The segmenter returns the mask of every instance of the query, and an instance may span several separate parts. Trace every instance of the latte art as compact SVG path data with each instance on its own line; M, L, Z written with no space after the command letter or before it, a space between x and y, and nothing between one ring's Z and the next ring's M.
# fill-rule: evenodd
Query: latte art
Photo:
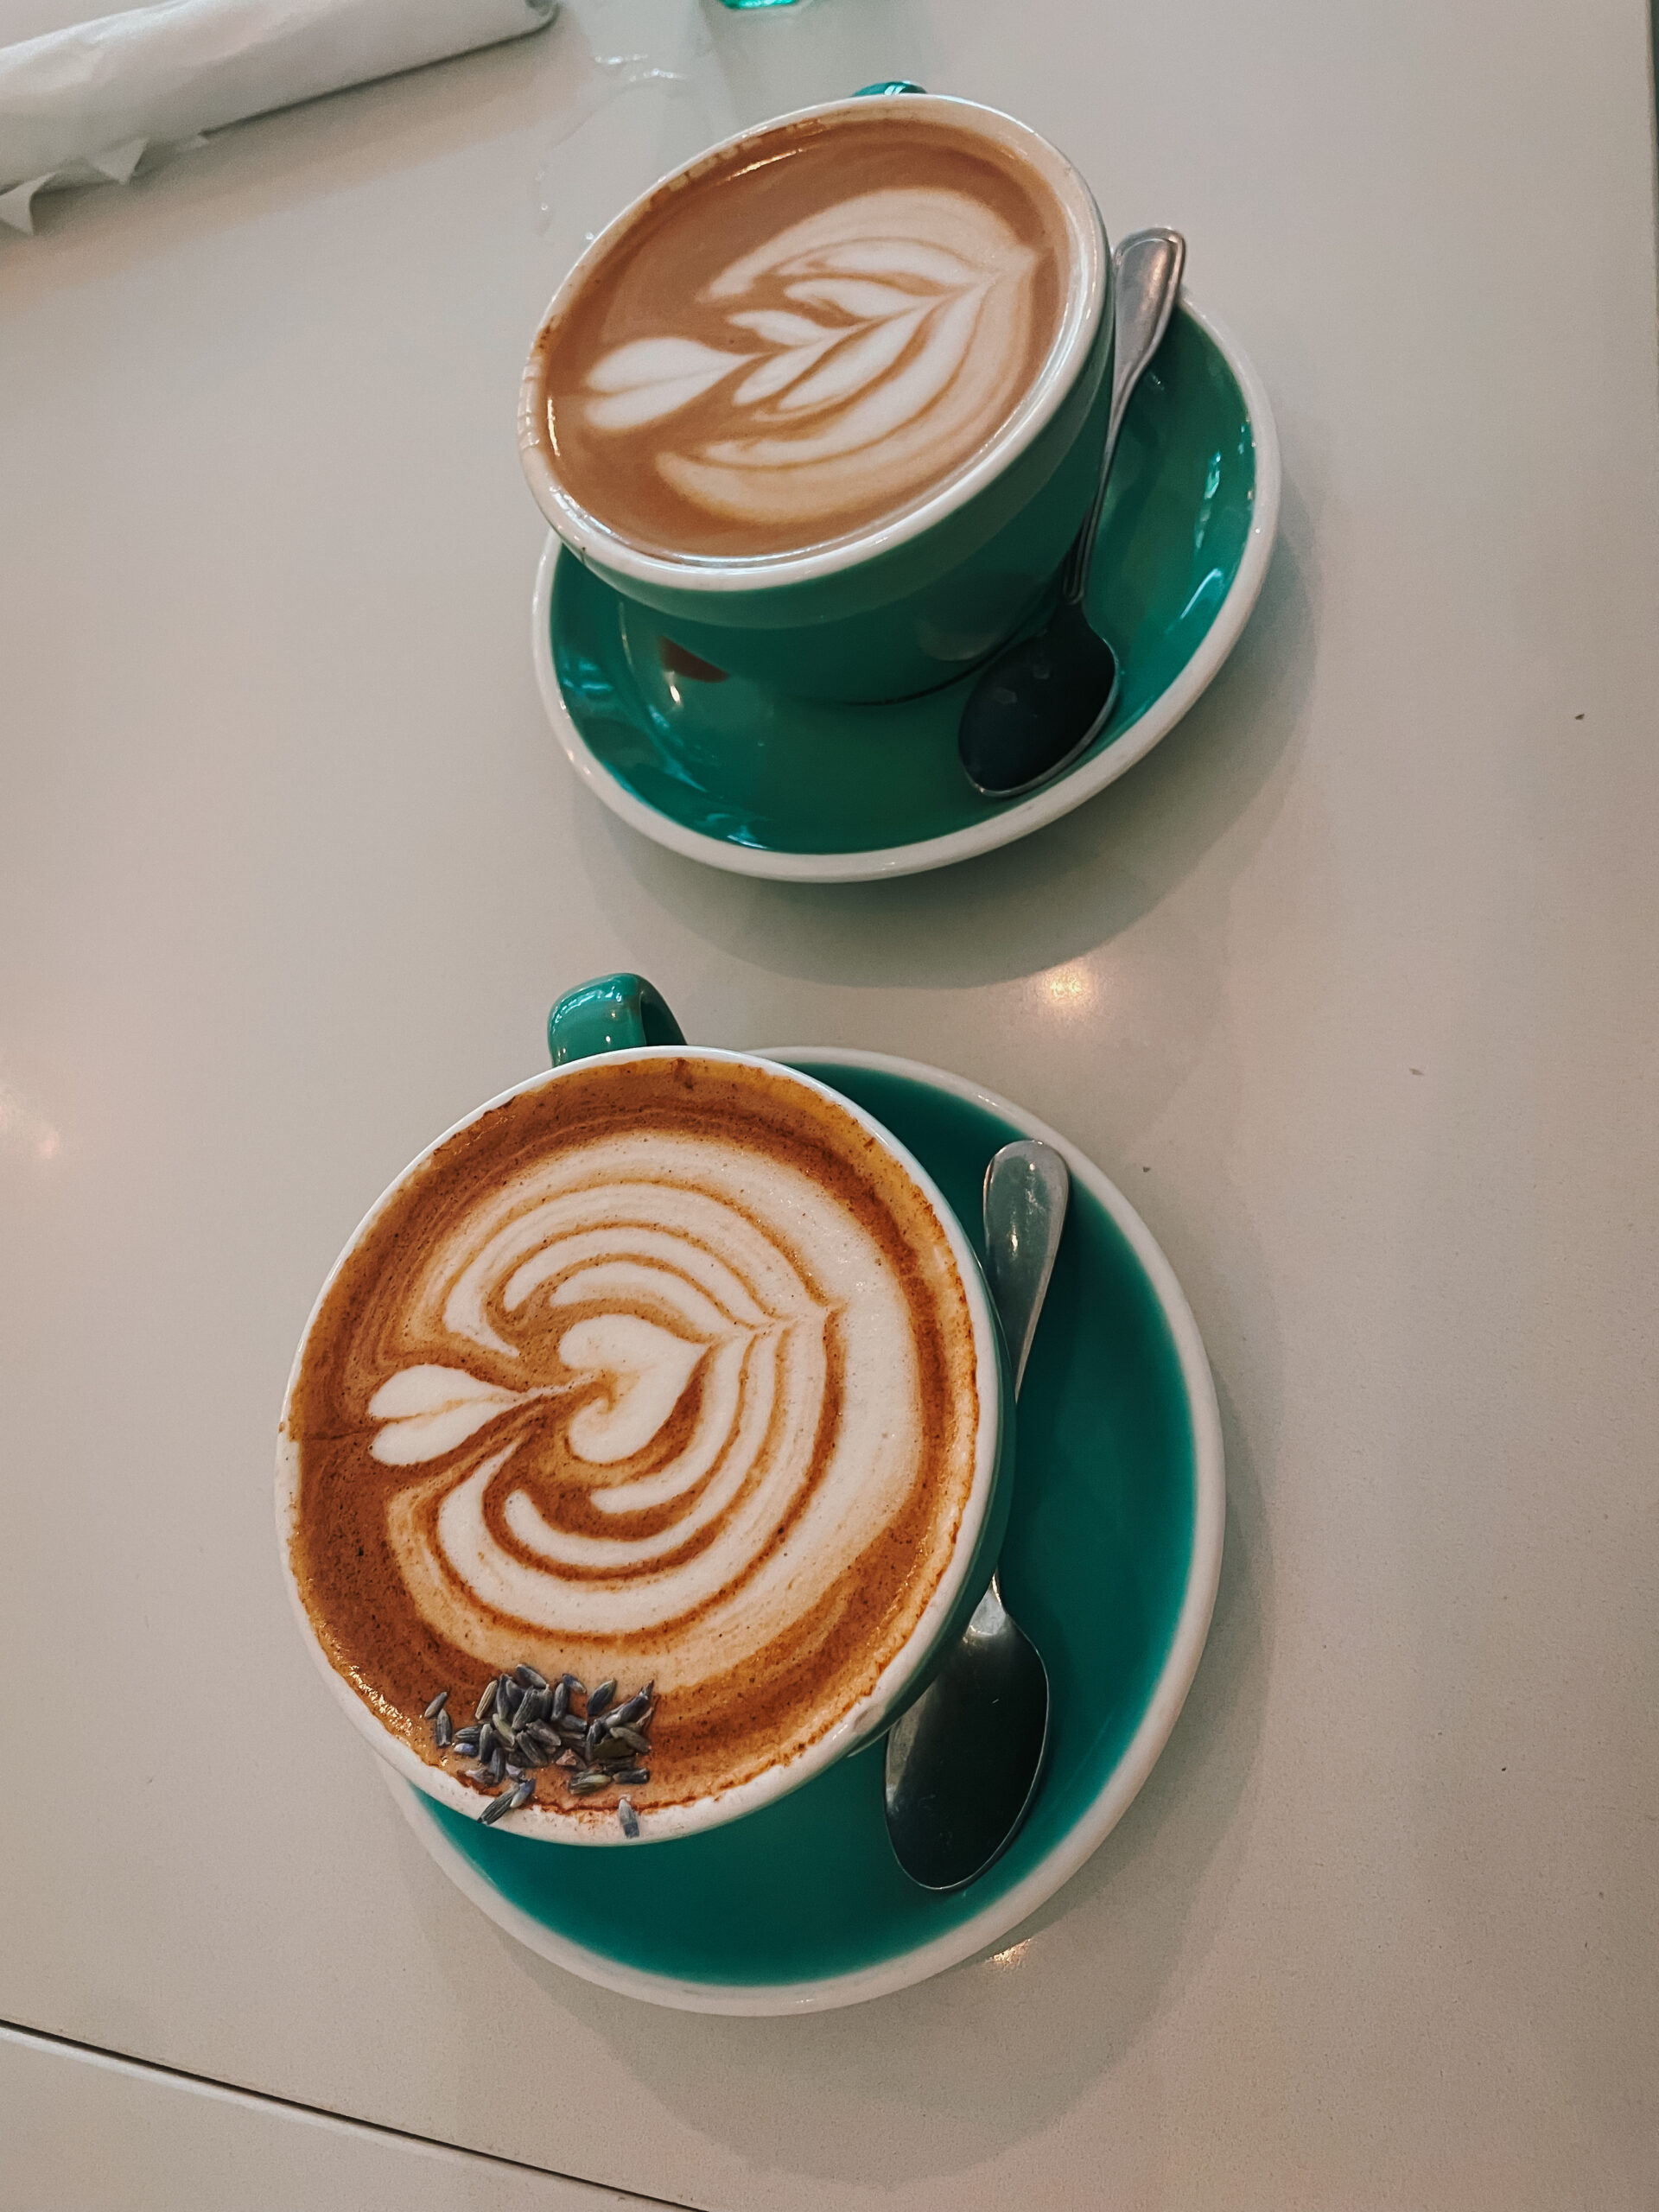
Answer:
M690 552L748 552L814 544L910 503L950 476L1000 431L1029 390L1056 336L1063 283L1063 222L1046 190L1014 156L944 122L891 120L879 131L846 118L825 130L779 127L706 175L674 188L603 257L543 338L548 433L554 467L588 511L637 543Z
M330 1656L406 1737L435 1681L476 1680L522 1658L544 1672L657 1681L662 1702L650 1804L718 1789L810 1745L874 1683L944 1573L973 1470L976 1418L971 1325L946 1238L922 1195L835 1104L789 1084L782 1129L774 1120L784 1079L740 1065L673 1060L579 1071L507 1104L485 1147L460 1137L455 1162L438 1153L346 1267L313 1327L289 1421L302 1468L296 1576Z
M515 1186L511 1217L496 1226L485 1208L427 1255L416 1309L433 1312L457 1362L402 1368L368 1402L376 1459L397 1467L442 1459L443 1472L395 1495L388 1510L392 1549L417 1609L452 1642L487 1663L502 1615L552 1640L623 1634L634 1639L633 1672L650 1676L673 1666L664 1626L697 1618L696 1637L731 1662L764 1649L839 1577L869 1531L891 1517L908 1485L917 1380L905 1297L877 1247L806 1177L717 1140L621 1135L574 1147ZM838 1407L831 1452L819 1451L826 1413L849 1364L861 1376L856 1397ZM463 1363L484 1354L527 1370L522 1388L504 1387ZM800 1260L775 1241L766 1224L787 1219Z
M632 340L602 355L586 377L586 423L603 434L650 435L658 473L690 503L720 515L810 533L866 499L874 479L894 505L939 476L995 430L1017 395L1029 347L1032 282L1038 257L995 212L964 194L915 187L857 195L791 226L766 245L734 261L705 288L703 303L743 302L725 310L731 343L717 346L683 334ZM678 450L655 426L719 390L730 432Z

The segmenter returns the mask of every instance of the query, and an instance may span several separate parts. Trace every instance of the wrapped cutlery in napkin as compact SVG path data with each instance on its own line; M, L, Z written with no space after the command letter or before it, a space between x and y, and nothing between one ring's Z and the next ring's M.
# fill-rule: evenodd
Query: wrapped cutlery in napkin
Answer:
M127 179L147 149L178 148L224 124L538 29L552 20L557 0L164 0L0 48L0 219L28 231L33 194L49 184Z

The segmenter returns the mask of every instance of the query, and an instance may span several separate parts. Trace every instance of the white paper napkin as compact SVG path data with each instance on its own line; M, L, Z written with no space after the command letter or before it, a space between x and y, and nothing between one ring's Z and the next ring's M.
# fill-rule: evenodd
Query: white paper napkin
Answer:
M0 48L0 220L27 232L34 194L49 184L127 179L148 148L178 148L224 124L538 29L552 20L557 0L164 0Z

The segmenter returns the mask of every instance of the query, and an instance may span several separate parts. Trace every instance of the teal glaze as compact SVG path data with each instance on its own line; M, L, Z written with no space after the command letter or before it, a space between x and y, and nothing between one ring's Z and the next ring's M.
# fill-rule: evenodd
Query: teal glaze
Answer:
M587 564L594 579L659 620L663 633L704 661L797 698L843 702L893 701L937 688L982 660L1011 635L1051 583L1089 511L1109 415L1115 312L1108 283L1104 313L1080 372L1044 430L991 483L922 534L848 568L796 583L714 594L649 582L613 573L595 559Z
M553 1066L602 1053L657 1046L685 1044L683 1033L660 993L641 976L624 972L594 979L568 992L554 1005L548 1017L546 1038Z
M843 1760L785 1800L723 1828L637 1852L563 1849L482 1827L421 1797L418 1809L505 1898L565 1938L621 1965L703 1983L781 1985L843 1974L901 1957L975 1915L1031 1873L1084 1819L1113 1775L1147 1708L1174 1635L1195 1544L1196 1452L1178 1353L1155 1292L1122 1233L1091 1194L1077 1188L1018 1410L1023 1475L1014 1496L1001 1568L1006 1599L1044 1653L1053 1689L1052 1744L1046 1778L1031 1820L1001 1861L967 1891L941 1897L918 1890L899 1872L885 1837L880 1746ZM804 1056L794 1063L865 1107L918 1156L963 1221L976 1222L984 1162L1001 1143L1024 1133L995 1112L896 1071L843 1068Z
M907 844L973 826L1018 803L985 799L966 781L957 754L957 726L971 678L902 705L845 707L800 702L744 681L701 682L664 668L661 627L645 609L627 604L566 552L561 556L552 599L551 648L560 687L580 737L605 770L636 797L682 826L726 842L789 853L847 853ZM1127 733L1179 676L1206 636L1240 567L1255 509L1255 457L1245 398L1224 355L1192 317L1181 313L1135 393L1124 423L1090 578L1090 615L1118 653L1122 677L1115 714L1089 759ZM1080 476L1073 488L1080 504L1090 488Z

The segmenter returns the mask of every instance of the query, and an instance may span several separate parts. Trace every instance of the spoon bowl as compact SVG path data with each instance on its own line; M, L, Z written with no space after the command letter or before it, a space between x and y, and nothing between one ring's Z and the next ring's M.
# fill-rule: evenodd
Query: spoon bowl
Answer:
M1038 1791L1046 1755L1050 1699L1048 1676L1038 1650L1005 1608L995 1578L951 1656L926 1692L899 1718L887 1738L887 1819L896 1854L910 1877L924 1888L944 1892L967 1885L994 1862L1022 1825ZM972 1769L968 1786L963 1786L964 1754Z
M988 796L1014 797L1037 787L1064 770L1093 742L1110 716L1119 687L1119 669L1112 649L1090 626L1080 603L1063 599L1046 627L1005 649L972 691L964 707L959 738L960 754L974 784Z

